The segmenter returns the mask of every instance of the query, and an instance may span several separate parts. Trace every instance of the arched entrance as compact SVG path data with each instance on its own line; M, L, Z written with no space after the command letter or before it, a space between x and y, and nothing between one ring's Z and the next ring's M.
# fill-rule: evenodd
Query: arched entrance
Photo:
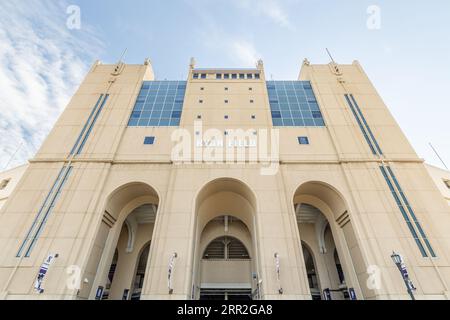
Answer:
M137 182L128 184L119 188L108 198L101 225L97 235L88 266L92 267L96 266L94 277L94 283L90 291L89 298L94 299L129 300L134 299L139 299L145 278L145 272L149 256L151 242L156 219L159 202L159 198L155 190L146 184Z
M299 187L295 193L293 202L302 245L304 260L312 299L323 299L344 300L350 298L350 291L355 293L362 298L356 271L360 266L356 266L350 251L358 252L359 248L355 236L346 205L340 194L333 187L321 182L308 182Z
M260 291L258 286L257 249L255 245L255 223L256 201L254 195L246 185L237 180L225 178L213 181L206 185L197 196L196 207L196 216L197 220L192 295L192 299L213 300L250 300L259 298Z

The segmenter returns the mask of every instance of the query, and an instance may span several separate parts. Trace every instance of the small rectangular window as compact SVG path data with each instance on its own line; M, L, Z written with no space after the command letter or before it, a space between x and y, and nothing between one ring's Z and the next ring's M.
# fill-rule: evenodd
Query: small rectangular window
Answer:
M12 179L5 179L1 181L0 184L0 190L1 190L5 189L11 180Z
M153 136L147 136L149 137L145 137L144 141L144 145L153 145L155 141L155 137Z
M200 90L203 91L204 91L204 87L201 87Z
M251 116L252 119L256 119L256 116L254 115Z
M202 104L203 102L203 100L199 100L199 103Z
M258 73L254 75L255 80L256 79L260 79L260 74Z
M224 100L225 104L228 104L229 102L229 100Z
M198 73L194 73L193 75L193 79L198 79L199 78L199 74Z
M444 180L444 184L446 185L449 190L450 188L450 180Z
M202 116L201 115L197 115L197 119L202 119Z
M201 74L201 79L206 79L206 74Z
M228 91L228 87L225 87L224 90L227 91Z
M254 89L251 87L249 87L249 91L252 91Z
M230 116L226 115L225 114L224 119L229 119L229 117Z
M222 79L222 74L216 74L216 79Z
M245 74L239 74L239 79L245 79Z
M228 74L224 74L224 79L229 79L230 77L230 75Z
M247 74L247 79L253 79L253 74L249 73L251 74Z
M254 100L250 100L250 103L254 103Z
M302 136L304 137L298 137L298 141L300 145L309 145L309 139L310 138L306 137Z
M233 74L231 75L232 79L237 79L237 74Z

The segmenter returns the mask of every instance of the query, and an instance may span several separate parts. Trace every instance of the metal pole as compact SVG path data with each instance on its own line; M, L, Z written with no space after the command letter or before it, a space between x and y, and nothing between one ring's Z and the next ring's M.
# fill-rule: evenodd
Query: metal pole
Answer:
M430 146L436 155L447 170L448 170L448 168L445 163L436 150L430 142L429 144Z
M407 291L411 298L411 300L416 300L412 290L410 287L409 281L406 279L404 279L405 284L407 287Z

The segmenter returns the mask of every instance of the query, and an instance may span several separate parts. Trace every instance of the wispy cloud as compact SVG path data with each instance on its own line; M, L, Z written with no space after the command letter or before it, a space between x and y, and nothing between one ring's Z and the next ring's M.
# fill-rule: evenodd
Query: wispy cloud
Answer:
M252 43L245 40L241 40L237 39L233 40L230 44L232 51L231 51L236 58L243 64L247 66L255 65L256 61L261 58L261 56L256 50L253 44Z
M8 167L20 164L33 156L81 81L90 64L103 48L102 43L88 25L82 24L80 30L69 30L66 26L66 10L68 5L62 2L29 0L25 1L3 0L0 3L0 164L0 171L9 163Z
M232 2L239 8L245 10L250 13L267 18L282 27L293 28L293 25L290 20L288 14L279 1L271 0L233 0Z
M211 8L208 6L209 2L200 1L186 0L186 3L190 5L192 9L196 14L199 22L199 26L197 32L203 46L207 49L221 55L226 55L229 60L237 66L246 67L254 67L259 59L263 58L261 53L256 48L250 36L247 34L242 33L236 34L222 28L222 25L218 23L216 18L212 13Z

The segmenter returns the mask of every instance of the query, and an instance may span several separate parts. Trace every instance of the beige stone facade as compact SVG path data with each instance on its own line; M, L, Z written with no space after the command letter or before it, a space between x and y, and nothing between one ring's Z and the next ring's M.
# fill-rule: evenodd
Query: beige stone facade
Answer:
M142 65L94 65L24 174L12 196L0 212L0 292L3 299L308 299L324 298L324 291L333 299L348 299L353 292L358 299L409 299L404 283L391 257L393 250L403 256L418 299L450 299L450 209L419 158L357 61L349 65L313 65L305 60L298 79L310 82L326 126L275 126L270 101L262 61L253 69L197 69L192 62L187 81L179 126L128 126L144 81L154 81L151 63L147 61ZM246 140L257 139L258 146L243 146L245 153L263 149L264 134L271 137L268 148L275 157L259 157L254 161L232 161L224 157L207 158L213 148L202 145L210 128L226 138L237 128L247 132ZM34 286L40 266L49 254L57 254L42 282L43 292L38 293ZM181 160L173 155L181 140L192 149L192 156ZM154 137L153 144L144 144L145 137ZM299 137L307 137L309 144L299 144ZM191 140L179 139L183 133L190 133Z
M29 165L25 164L2 172L0 172L0 209L3 207L10 196L14 191L21 178L25 172L28 166Z
M429 173L442 195L449 205L450 205L450 171L442 169L438 167L432 165L426 164L426 167Z

